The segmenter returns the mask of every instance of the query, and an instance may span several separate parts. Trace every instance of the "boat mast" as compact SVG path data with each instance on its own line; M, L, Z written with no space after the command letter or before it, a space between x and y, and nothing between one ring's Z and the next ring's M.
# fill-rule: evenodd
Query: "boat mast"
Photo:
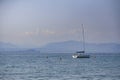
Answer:
M83 38L83 50L85 54L85 37L83 24L81 24L82 28L82 32Z

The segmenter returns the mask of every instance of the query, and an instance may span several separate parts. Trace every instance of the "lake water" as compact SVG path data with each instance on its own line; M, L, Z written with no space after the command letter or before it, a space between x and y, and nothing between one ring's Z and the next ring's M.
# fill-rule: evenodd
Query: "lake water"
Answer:
M26 53L18 52L11 53L13 52L9 52L7 53L1 53L0 56L0 80L120 80L120 54L108 54L102 55L104 54L99 54L91 55L91 58L81 59L74 59L70 56L73 55L68 53L63 54L63 53L60 54L56 53L56 54L51 53L47 54L35 53L24 52ZM60 57L62 58L60 61Z

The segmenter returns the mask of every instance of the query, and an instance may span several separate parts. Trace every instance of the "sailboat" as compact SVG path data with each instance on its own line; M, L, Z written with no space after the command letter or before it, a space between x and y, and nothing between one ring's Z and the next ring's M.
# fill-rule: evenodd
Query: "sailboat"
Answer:
M86 55L85 52L85 41L84 30L83 23L82 25L82 29L83 41L83 51L78 51L74 54L71 56L74 58L90 58L90 55Z

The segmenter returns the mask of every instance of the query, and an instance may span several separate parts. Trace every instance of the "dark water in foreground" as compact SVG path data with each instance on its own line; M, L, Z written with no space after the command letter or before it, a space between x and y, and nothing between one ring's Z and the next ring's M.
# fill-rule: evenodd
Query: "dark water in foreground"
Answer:
M113 54L107 55L109 54L103 55L98 55L100 54L93 55L88 59L74 59L70 56L73 54L44 54L30 53L18 54L19 52L13 54L12 53L2 54L0 54L0 80L120 80L120 54ZM62 60L60 60L60 57L62 57ZM47 55L48 57L48 58L46 57Z

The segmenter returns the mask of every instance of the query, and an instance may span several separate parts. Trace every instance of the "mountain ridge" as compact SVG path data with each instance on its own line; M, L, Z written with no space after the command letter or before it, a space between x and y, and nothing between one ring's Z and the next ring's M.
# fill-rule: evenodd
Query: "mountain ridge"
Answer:
M62 53L67 52L68 53L73 52L71 53L78 51L83 50L83 43L80 41L62 41L64 42L60 42L50 43L42 47L37 49L38 50L40 50L42 52L52 52L50 53L55 52L60 52ZM85 43L86 52L89 53L100 53L98 52L103 53L115 53L113 52L117 53L120 53L120 44L114 43Z
M31 49L27 48L19 47L20 46L9 43L0 42L0 51L40 51L42 53L76 53L74 52L83 50L83 42L79 41L70 40L68 41L57 42L49 43L41 47L33 48L29 48ZM120 53L120 44L114 43L85 43L86 53Z

